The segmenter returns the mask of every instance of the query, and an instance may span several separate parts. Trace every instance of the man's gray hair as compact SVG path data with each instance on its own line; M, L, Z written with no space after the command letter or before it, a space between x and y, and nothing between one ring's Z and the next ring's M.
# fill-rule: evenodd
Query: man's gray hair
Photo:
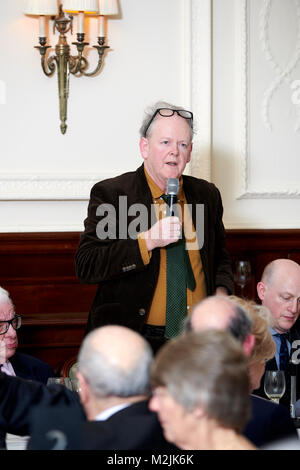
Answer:
M154 104L155 105L150 106L146 109L144 118L142 122L142 124L139 131L141 137L146 137L146 131L147 129L147 133L150 137L154 122L155 122L156 118L152 121L148 129L147 128L149 124L149 123L157 110L161 108L165 108L173 110L183 110L185 109L181 106L177 106L167 102L163 101L159 101ZM191 133L191 141L192 141L194 134L194 129L193 120L189 119L187 119L188 122L190 127Z
M0 288L0 303L9 302L12 304L12 300L11 299L8 291L1 287Z
M110 362L109 358L94 348L91 341L84 341L79 352L78 361L78 369L83 375L89 384L95 396L102 398L110 396L127 397L148 394L150 391L150 371L153 358L152 350L149 344L145 341L143 347L138 352L134 364L129 368L122 368Z

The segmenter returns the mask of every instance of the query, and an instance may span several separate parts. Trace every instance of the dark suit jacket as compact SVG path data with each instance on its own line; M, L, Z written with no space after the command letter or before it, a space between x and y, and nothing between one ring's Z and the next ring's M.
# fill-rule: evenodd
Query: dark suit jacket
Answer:
M71 391L63 386L57 385L46 386L34 381L25 381L16 377L8 376L0 372L0 431L8 432L18 435L32 435L29 445L30 449L53 448L51 441L46 442L41 434L49 431L53 423L59 429L66 433L71 449L78 445L83 449L106 450L130 449L161 450L173 450L173 446L165 441L156 414L148 410L148 401L142 401L131 405L112 416L108 420L101 422L87 422L85 414L77 393Z
M282 406L260 397L253 395L250 396L251 402L251 418L244 430L243 434L254 444L258 447L261 447L271 442L287 438L298 438L297 431L291 418L288 410Z
M16 376L26 379L39 381L46 384L49 377L53 377L54 373L51 367L46 363L35 357L22 353L16 352L10 360L11 363L15 372Z
M133 450L172 451L178 449L165 440L163 433L156 414L150 411L148 407L148 401L142 401L130 405L114 414L105 421L88 421L75 423L72 413L66 421L66 407L62 407L55 417L55 421L52 421L53 407L49 407L47 412L44 408L43 419L41 423L39 408L32 424L32 433L31 438L28 444L28 449L33 450L45 450L53 448L53 443L47 437L53 429L58 430L64 433L65 439L66 449L71 450ZM73 420L73 426L69 425L69 420Z
M77 276L84 283L95 283L99 285L88 319L87 331L106 324L120 324L141 332L147 318L157 281L160 262L160 250L154 248L149 265L145 266L141 257L138 241L123 234L123 238L119 238L119 229L124 230L121 220L125 217L125 232L136 216L126 216L127 209L134 204L142 204L147 210L147 221L140 231L148 230L153 224L151 217L152 196L142 166L136 170L98 183L92 188L87 217L85 221L85 230L81 237L75 260ZM183 187L187 201L193 207L192 218L201 243L201 230L204 229L204 243L200 250L208 295L213 294L217 286L225 286L229 293L233 293L233 279L230 259L225 247L225 232L222 220L223 210L220 193L212 183L189 176L183 176ZM96 234L97 224L105 217L96 215L97 208L104 204L110 204L115 211L108 219L110 227L116 228L116 239L99 239ZM204 224L196 220L196 205L204 204ZM127 197L125 209L119 206L119 196Z
M299 365L293 366L290 364L289 369L285 372L286 386L286 390L284 396L280 399L280 403L289 409L290 409L290 377L291 373L296 374L296 394L297 400L300 399L300 376ZM290 336L289 340L291 344L295 341L300 339L299 326L294 325L294 326L290 331ZM260 386L258 389L254 390L253 394L260 396L264 398L268 398L264 391L264 383L265 373L261 380ZM266 370L278 370L278 369L275 357L274 357L266 363ZM293 350L291 348L291 355L293 354Z
M56 406L58 405L72 407L73 412L85 420L85 414L79 400L78 394L69 390L65 386L56 385L46 386L40 382L25 380L18 377L13 377L0 372L0 432L6 432L18 435L30 435L30 415L33 407L38 406Z
M51 367L46 363L32 356L17 352L9 359L12 365L16 376L29 380L35 380L40 382L46 384L49 377L53 377L54 373ZM6 433L0 430L0 448L5 448L5 439Z

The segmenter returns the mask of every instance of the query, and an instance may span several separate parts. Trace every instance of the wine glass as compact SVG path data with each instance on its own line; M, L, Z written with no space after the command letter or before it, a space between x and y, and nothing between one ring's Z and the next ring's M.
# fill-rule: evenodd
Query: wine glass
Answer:
M286 386L285 379L284 371L279 370L271 371L269 370L265 372L264 386L264 390L269 399L275 403L279 403L280 398L284 395Z
M241 289L241 296L243 297L244 292L244 288L246 285L251 279L251 265L249 261L243 261L236 261L235 266L234 279L237 285L239 285Z
M47 385L59 384L64 386L70 390L78 392L79 390L78 380L76 378L72 379L68 377L50 377L52 378L48 378Z

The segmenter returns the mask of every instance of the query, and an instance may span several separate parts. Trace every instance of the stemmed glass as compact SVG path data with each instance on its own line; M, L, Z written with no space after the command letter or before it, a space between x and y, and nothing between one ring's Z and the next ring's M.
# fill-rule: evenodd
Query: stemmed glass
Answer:
M234 277L235 283L240 286L241 290L241 296L243 297L244 292L244 288L249 281L250 283L251 277L251 265L249 261L237 261L235 264L235 268Z
M269 370L265 372L264 386L264 390L269 399L276 403L279 403L280 398L284 395L286 386L284 371L277 370L273 371Z
M78 392L79 388L78 381L76 378L72 379L71 379L67 377L50 377L52 378L48 378L47 385L59 384L64 386L70 390Z

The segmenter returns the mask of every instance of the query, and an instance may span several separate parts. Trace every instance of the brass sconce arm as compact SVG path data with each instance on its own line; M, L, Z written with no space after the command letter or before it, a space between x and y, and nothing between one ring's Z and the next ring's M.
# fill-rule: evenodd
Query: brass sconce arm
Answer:
M109 46L105 46L105 37L98 37L98 45L92 46L97 49L98 53L98 62L95 68L92 72L86 72L87 67L88 69L89 64L86 58L82 54L85 46L90 44L85 42L73 42L72 44L76 45L78 52L78 57L73 57L75 66L74 64L72 68L70 68L70 72L74 75L83 75L89 77L95 76L100 71L103 61L103 57L105 50L109 48Z

